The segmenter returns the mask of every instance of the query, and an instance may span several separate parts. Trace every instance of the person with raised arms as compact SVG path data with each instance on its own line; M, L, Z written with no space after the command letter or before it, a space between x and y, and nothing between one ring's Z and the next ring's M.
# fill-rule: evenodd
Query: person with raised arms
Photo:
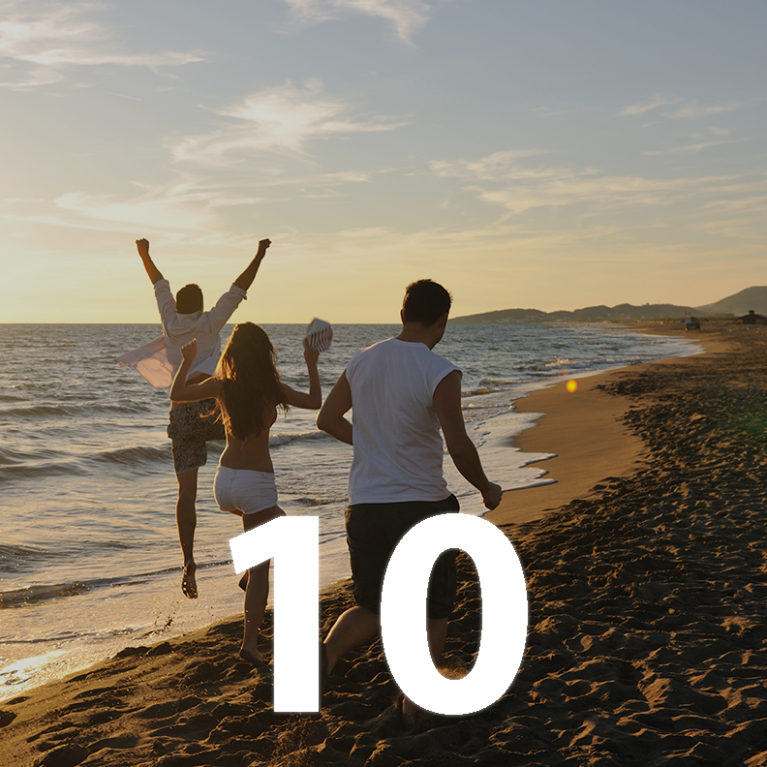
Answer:
M141 238L136 243L140 258L153 285L164 334L148 344L119 358L121 364L134 366L153 386L168 389L182 360L180 348L196 337L198 349L196 360L189 372L189 383L199 383L214 374L221 351L219 333L246 295L255 278L265 254L271 243L269 239L259 241L256 255L212 309L203 312L203 296L198 284L189 284L180 289L174 299L169 283L154 263L149 253L149 241ZM198 595L194 547L198 469L207 462L207 441L225 439L224 425L211 419L201 419L201 414L211 409L216 403L182 403L171 401L168 429L178 487L176 506L176 523L184 561L181 586L183 595L194 600Z

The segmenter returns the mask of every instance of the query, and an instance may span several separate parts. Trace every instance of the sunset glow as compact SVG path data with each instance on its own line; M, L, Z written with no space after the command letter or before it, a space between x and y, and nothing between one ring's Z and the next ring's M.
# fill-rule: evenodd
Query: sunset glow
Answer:
M600 304L673 303L698 307L764 281L766 193L763 80L765 4L740 2L736 14L720 3L631 4L370 0L235 0L222 7L197 1L31 3L0 1L0 101L2 105L0 207L3 225L0 322L155 322L156 309L133 243L146 236L158 265L174 287L197 281L211 300L229 286L265 236L275 243L240 318L269 322L306 322L315 314L334 322L396 322L404 285L428 276L443 283L455 294L454 315L520 307L551 311Z

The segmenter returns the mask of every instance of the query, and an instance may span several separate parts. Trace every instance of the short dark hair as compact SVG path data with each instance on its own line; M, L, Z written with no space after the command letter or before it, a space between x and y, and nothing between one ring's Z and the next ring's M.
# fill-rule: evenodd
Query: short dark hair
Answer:
M178 313L183 314L188 314L203 310L203 297L202 292L199 286L195 284L188 284L178 291L176 297L176 308Z
M450 312L452 300L450 293L443 287L429 279L422 279L408 285L403 301L404 323L419 322L425 327L431 327L444 315Z

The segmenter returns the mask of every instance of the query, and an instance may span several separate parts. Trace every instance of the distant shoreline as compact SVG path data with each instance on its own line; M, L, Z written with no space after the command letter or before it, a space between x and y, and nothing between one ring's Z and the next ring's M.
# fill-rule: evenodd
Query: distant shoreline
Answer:
M535 310L512 309L458 317L449 320L447 324L482 324L505 325L558 324L638 324L651 322L681 324L688 318L695 318L703 322L736 322L740 319L733 314L704 316L700 314L689 313L679 306L680 314L640 314L645 307L631 307L635 314L625 311L618 313L618 307L611 309L607 307L592 307L588 309L576 310L571 312L563 311L548 313Z
M644 321L668 321L681 320L694 316L703 320L734 320L752 311L767 316L767 287L753 286L714 303L695 307L689 305L657 304L646 303L640 306L624 303L612 307L597 305L571 311L564 310L549 312L533 309L507 309L462 316L451 319L451 323L478 323L507 324L541 322L609 322Z

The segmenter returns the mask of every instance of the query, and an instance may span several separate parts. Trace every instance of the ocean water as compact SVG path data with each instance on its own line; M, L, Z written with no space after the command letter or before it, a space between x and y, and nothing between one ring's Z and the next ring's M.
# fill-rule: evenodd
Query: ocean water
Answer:
M217 509L211 489L222 444L210 442L208 464L199 471L197 546L199 600L185 600L179 588L182 561L174 520L176 485L167 435L167 392L153 389L132 369L119 367L115 358L160 334L160 325L0 325L0 628L0 701L85 667L131 645L145 644L195 629L242 611L242 596L231 562L229 539L241 532L239 518ZM527 465L546 456L523 454L510 446L510 438L531 425L536 416L515 413L513 400L554 381L660 358L694 353L701 350L689 342L599 325L465 325L451 324L436 351L463 369L463 412L489 477L508 490L546 482L544 465ZM279 418L272 431L271 446L281 504L288 514L319 515L321 534L321 582L324 586L348 575L343 522L351 448L317 431L314 412L295 410ZM337 325L332 348L319 359L324 395L328 392L355 350L400 332L395 325ZM267 325L285 381L297 389L309 387L302 354L303 325ZM482 514L480 496L459 476L446 455L445 466L449 484L467 513Z

